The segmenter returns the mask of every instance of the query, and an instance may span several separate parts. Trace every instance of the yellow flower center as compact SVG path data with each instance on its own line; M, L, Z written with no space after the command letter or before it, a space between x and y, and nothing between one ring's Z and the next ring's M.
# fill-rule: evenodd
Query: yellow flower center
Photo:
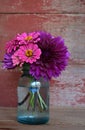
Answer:
M28 36L24 39L28 41L32 40L32 36Z
M25 53L27 57L31 57L33 55L33 51L29 49L28 51L27 49Z

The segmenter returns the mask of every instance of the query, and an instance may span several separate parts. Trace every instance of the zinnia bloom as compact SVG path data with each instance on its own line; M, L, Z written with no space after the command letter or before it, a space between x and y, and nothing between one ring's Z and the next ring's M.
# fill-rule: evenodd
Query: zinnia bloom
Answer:
M6 43L6 52L9 53L10 53L17 50L19 47L19 43L16 39L15 37L14 39Z
M33 32L28 34L26 33L18 34L17 36L17 40L18 40L20 45L24 43L25 44L31 43L35 43L39 41L40 40L39 35L40 37L40 33L38 32Z
M20 65L21 68L23 64L22 60L20 60L18 55L18 51L16 51L12 56L13 67L14 66Z
M33 64L31 63L36 62L36 60L40 58L41 52L41 51L38 47L38 45L31 43L30 44L23 46L20 47L15 53L12 57L14 66L15 64L18 65L21 61L22 63L22 64L26 62L26 63L30 63ZM15 61L15 59L16 59L16 60ZM20 62L19 63L19 61L20 61Z
M36 42L40 41L40 33L38 32L31 32L33 33L29 33L28 37L25 39L28 40L30 42L38 43Z
M24 32L25 33L19 34L17 35L16 39L18 40L19 44L20 45L27 44L26 40L25 39L28 35L28 34Z
M3 64L4 62L3 68L11 69L14 68L12 60L11 56L12 58L12 53L7 54L7 52L4 56L4 59Z
M44 32L39 33L41 34L40 36L41 40L37 43L39 47L40 48L42 53L39 60L38 59L35 63L31 64L30 69L30 74L36 78L37 79L41 78L39 77L44 77L46 79L51 79L53 77L58 77L60 75L62 70L64 70L67 65L67 62L69 57L69 53L66 46L64 44L64 40L60 37L53 37L49 34Z

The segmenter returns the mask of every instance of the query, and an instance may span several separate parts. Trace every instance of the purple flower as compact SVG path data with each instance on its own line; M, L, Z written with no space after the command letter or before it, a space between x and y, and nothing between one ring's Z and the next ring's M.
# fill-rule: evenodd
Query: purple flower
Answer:
M14 68L11 56L12 56L12 53L7 54L7 52L4 56L4 59L3 64L4 62L3 68L11 69Z
M40 79L38 78L42 77L46 79L51 79L53 77L58 77L61 73L62 69L63 71L67 65L69 56L69 53L67 48L64 44L64 40L60 37L53 37L49 34L44 32L40 32L40 38L41 40L37 43L39 47L40 48L42 53L39 60L38 59L35 63L31 64L30 69L30 74L36 78L36 79Z

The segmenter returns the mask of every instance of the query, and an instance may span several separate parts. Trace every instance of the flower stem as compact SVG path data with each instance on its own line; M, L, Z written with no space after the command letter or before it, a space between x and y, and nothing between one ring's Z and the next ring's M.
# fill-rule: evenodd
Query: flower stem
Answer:
M39 91L39 89L36 91L32 91L32 87L31 89L29 102L29 106L28 107L32 108L33 111L35 111L36 104L38 103L38 108L39 106L40 111L47 110L47 106L41 95ZM33 87L33 89L34 89L34 88Z

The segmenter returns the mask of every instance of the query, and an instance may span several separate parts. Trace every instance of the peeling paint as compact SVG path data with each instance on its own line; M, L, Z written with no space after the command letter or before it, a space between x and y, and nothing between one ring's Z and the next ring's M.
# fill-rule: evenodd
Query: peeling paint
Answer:
M85 4L85 0L80 0L80 1L84 6Z

